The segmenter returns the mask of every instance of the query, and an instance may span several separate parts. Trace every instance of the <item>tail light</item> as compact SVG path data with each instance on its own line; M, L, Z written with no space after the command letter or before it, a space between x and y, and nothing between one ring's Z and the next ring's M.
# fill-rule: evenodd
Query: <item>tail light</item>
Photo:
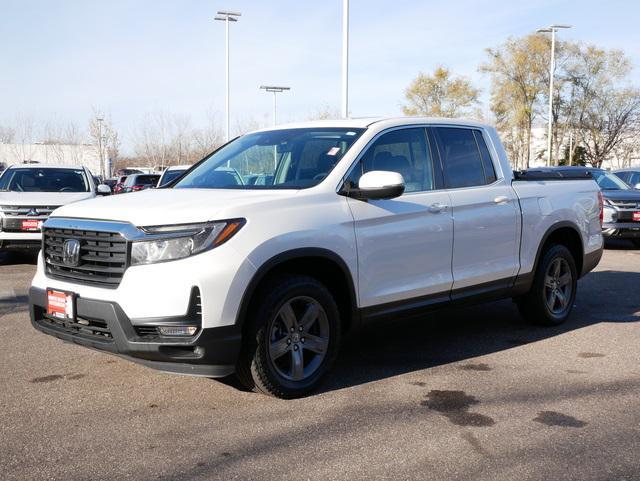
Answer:
M604 204L603 195L601 191L598 191L599 212L599 215L600 225L602 229L604 214Z

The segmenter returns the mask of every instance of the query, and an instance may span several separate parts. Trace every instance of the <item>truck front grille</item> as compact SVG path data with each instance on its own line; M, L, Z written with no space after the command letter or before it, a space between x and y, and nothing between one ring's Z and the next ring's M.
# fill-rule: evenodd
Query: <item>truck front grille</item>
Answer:
M120 233L44 227L43 236L43 247L47 276L66 281L115 288L119 285L127 267L128 248L126 240ZM65 241L71 239L79 241L80 245L80 252L79 261L76 265L65 263L63 256L63 248Z
M45 221L49 216L58 206L12 206L2 205L0 208L0 212L3 214L4 218L0 220L2 223L2 229L7 232L39 232L39 229L23 229L23 221L33 220L36 221Z
M60 206L13 206L1 205L0 210L5 216L33 218L34 217L48 217L52 211Z
M634 200L630 201L624 200L613 200L609 199L609 201L612 205L621 209L625 209L638 210L640 209L640 202L638 202Z

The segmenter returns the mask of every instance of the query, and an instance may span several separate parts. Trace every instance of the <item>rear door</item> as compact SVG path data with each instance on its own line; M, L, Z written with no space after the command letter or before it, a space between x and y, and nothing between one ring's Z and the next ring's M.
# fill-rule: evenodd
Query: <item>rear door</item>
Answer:
M434 127L433 131L443 168L445 185L451 198L454 232L452 269L453 277L453 298L479 293L483 291L509 286L517 272L519 264L519 248L520 216L518 201L509 183L503 178L498 178L487 140L480 129L465 127Z
M443 188L441 171L430 148L425 128L399 128L379 134L357 162L348 178L349 182L356 186L361 175L372 170L396 171L403 175L405 183L405 193L396 199L366 201L348 198L347 202L354 218L355 234L357 242L359 296L363 308L398 302L398 307L416 307L448 298L452 283L451 262L453 242L453 225L449 208L450 202L449 195ZM413 302L412 306L406 306L409 300Z

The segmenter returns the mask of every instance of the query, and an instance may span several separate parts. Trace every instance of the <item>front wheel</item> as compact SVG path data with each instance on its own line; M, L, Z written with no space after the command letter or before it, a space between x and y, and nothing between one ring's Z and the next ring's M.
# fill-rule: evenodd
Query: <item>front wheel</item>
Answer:
M528 321L539 325L554 326L563 323L569 316L572 310L577 290L577 272L572 254L567 248L561 245L553 245L545 251L537 268L531 290L517 302L520 313Z
M236 372L239 379L246 386L256 391L282 398L296 398L306 394L317 387L337 356L340 339L340 324L339 311L331 292L315 278L297 275L272 278L268 289L264 290L247 320L248 324L244 334L243 345Z

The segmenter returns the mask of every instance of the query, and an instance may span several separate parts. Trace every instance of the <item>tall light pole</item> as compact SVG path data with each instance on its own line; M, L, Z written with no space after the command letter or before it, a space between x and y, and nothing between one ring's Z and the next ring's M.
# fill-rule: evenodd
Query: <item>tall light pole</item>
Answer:
M225 138L228 142L230 138L230 109L229 105L230 103L229 99L230 95L229 68L229 22L236 22L238 21L237 17L241 16L241 13L228 11L218 11L214 20L225 22L226 55L225 60L225 70L226 92L225 104L226 120L226 134Z
M552 160L552 136L553 114L553 90L554 84L555 62L555 34L558 29L567 29L572 27L569 25L557 25L553 24L546 28L538 29L537 33L551 33L551 44L550 67L549 107L548 110L548 158L547 162L548 166L551 166Z
M279 93L290 90L290 87L278 86L263 86L258 87L268 92L273 92L273 126L276 126L277 122L277 111L276 94Z
M99 157L101 174L103 181L105 177L105 172L103 154L103 148L102 125L104 118L98 117L96 119L98 123L98 128L99 130L98 135L98 139Z
M343 13L342 36L342 94L341 115L344 119L348 117L348 59L349 37L349 0L343 0Z

